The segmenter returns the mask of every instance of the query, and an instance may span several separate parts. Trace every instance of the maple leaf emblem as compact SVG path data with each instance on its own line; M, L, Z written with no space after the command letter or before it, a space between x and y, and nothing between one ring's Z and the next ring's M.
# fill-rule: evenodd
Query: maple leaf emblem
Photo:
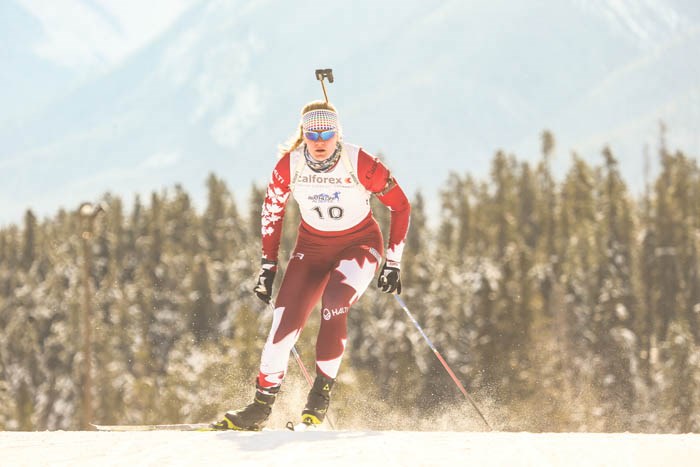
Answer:
M345 276L345 279L341 282L353 288L356 291L350 301L350 306L364 293L372 280L375 273L377 264L367 258L362 258L362 265L360 265L356 259L348 260L341 260L336 270Z

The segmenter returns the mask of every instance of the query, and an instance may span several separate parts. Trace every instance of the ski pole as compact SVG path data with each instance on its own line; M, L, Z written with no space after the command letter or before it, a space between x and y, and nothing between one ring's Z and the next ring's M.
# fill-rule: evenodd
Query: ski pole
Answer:
M311 377L302 361L298 352L297 351L296 346L292 346L292 353L301 369L303 374L309 385L310 386L314 385L313 384Z
M494 430L487 421L482 413L479 409L474 401L457 378L454 373L418 323L409 310L404 302L397 293L394 296L411 321L418 330L430 347L431 349L462 393L472 405L490 431Z

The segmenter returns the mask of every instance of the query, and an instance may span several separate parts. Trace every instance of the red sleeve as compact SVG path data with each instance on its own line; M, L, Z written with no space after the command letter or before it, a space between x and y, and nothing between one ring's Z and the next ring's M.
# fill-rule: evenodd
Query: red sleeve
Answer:
M387 206L391 212L391 221L388 245L386 256L387 261L400 262L410 222L410 204L404 192L384 164L375 157L360 149L358 156L358 178L365 188L376 195L380 202Z
M283 221L286 206L290 193L290 154L286 153L278 162L273 172L269 183L267 187L266 196L262 208L261 216L262 250L262 258L272 261L277 261L279 248L281 237Z

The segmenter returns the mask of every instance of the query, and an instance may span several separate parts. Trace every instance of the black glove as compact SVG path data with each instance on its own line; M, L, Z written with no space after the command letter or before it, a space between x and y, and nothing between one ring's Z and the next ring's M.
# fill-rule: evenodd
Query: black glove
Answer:
M386 261L382 268L378 279L377 286L379 288L386 293L392 293L401 294L400 266L400 263L392 261Z
M277 269L277 262L263 259L261 263L261 267L256 286L253 290L259 299L268 304L270 303L272 294L272 287L275 277Z

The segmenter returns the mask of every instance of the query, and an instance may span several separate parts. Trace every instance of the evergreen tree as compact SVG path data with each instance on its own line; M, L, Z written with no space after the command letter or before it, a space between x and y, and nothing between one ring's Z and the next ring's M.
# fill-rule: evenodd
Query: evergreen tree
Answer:
M440 192L441 202L441 221L437 237L439 250L449 254L458 250L460 244L455 241L455 234L458 230L457 223L460 221L457 197L461 196L461 182L459 176L455 173L451 172L448 176L448 180L444 189Z
M2 261L0 261L0 297L6 298L10 298L16 286L16 279L18 275L14 273L18 268L20 262L19 249L19 231L16 226L12 226L1 232L3 233L0 242L0 246L2 249Z
M519 274L523 271L519 263L523 244L519 235L516 222L520 213L517 186L517 165L513 157L508 157L502 152L498 152L494 158L491 177L495 192L489 209L493 217L491 223L494 229L493 236L495 247L494 258L500 270L500 278L493 311L485 319L490 320L492 328L491 338L483 350L490 355L491 364L485 370L493 373L493 381L498 382L501 394L508 399L515 397L524 390L518 369L524 365L525 348L530 325L528 312L521 307L521 288L523 281Z
M175 187L173 199L166 204L164 214L164 222L167 241L166 249L171 255L178 256L185 256L190 257L200 252L200 247L198 235L200 220L192 203L191 199L182 186L178 184Z
M25 214L24 223L23 239L21 261L22 267L27 271L32 265L36 255L37 233L37 219L31 210L27 210Z
M546 250L550 259L555 267L555 276L557 276L556 270L556 266L558 259L556 245L556 222L555 220L557 203L556 196L556 185L551 172L551 162L556 144L553 134L546 129L541 136L543 158L538 170L538 176L541 186L543 197L543 202L542 206L544 209L540 214L540 219L546 239Z
M667 357L663 363L660 380L662 385L661 410L665 429L678 433L697 432L700 428L700 349L695 344L687 323L681 320L677 320L669 325L669 338L663 345L662 351Z
M212 260L217 261L227 260L231 257L238 244L243 241L244 229L232 195L222 179L217 178L214 174L210 174L207 180L208 196L208 203L203 218L204 237L207 243L207 251Z
M425 211L425 202L422 194L418 192L411 204L411 213L410 228L407 236L405 248L406 256L402 261L402 279L418 296L426 292L429 280L428 271L431 252L429 245L430 234L427 223L427 217Z
M597 261L597 305L594 309L593 322L595 337L594 349L602 361L601 375L602 387L602 398L607 407L608 428L628 430L635 400L635 373L638 341L633 329L636 305L632 274L633 269L632 258L635 228L631 206L614 157L607 146L603 151L605 163L602 181L601 206L602 218L599 224L603 232L602 242L598 251L603 255Z
M655 311L659 317L658 326L656 330L657 340L662 341L666 339L669 325L676 316L677 305L680 299L681 275L678 248L681 238L682 220L673 199L675 163L673 157L669 154L662 151L661 158L662 172L656 182L656 202L654 220L654 230L656 234L656 245L654 253L656 257L657 280L651 285L658 290L657 301L654 305Z
M535 271L536 267L536 254L538 243L536 223L535 224L537 196L536 187L532 173L528 164L523 162L520 167L520 174L517 190L517 212L515 213L517 237L518 255L517 261L519 269L515 272L518 279L518 287L515 312L519 319L515 342L515 350L513 362L516 366L512 371L517 372L521 388L521 398L531 394L537 385L530 352L533 345L533 333L538 305L536 294L537 288Z
M191 319L191 327L197 343L201 344L204 340L215 337L213 331L215 327L216 314L214 312L214 305L212 301L212 291L211 293L209 274L207 268L207 261L203 258L197 259L197 271L194 278L193 289L192 294L194 297L192 304Z
M597 428L591 425L590 408L596 404L595 391L591 388L593 376L590 364L592 358L590 326L593 307L595 303L594 279L591 274L595 264L595 231L597 224L595 200L595 183L593 169L574 153L571 167L564 180L561 190L561 208L557 222L561 235L561 282L551 282L552 269L546 255L540 257L535 269L536 275L541 284L550 284L545 290L543 305L535 308L531 353L541 383L532 400L535 405L543 407L545 415L566 429L581 427ZM585 401L585 408L579 409L579 401ZM546 241L541 246L546 251ZM546 425L537 428L547 429Z

